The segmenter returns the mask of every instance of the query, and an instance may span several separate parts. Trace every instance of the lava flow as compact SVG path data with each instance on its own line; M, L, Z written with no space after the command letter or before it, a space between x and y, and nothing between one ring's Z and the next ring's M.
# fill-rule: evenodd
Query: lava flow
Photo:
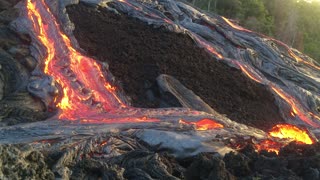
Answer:
M113 110L127 106L119 96L117 88L109 83L103 71L103 67L93 59L83 55L73 47L71 42L67 35L62 32L54 16L46 4L44 0L27 0L27 8L28 18L31 20L36 37L43 45L47 53L44 64L44 71L47 75L52 76L61 87L61 91L62 97L56 97L53 103L61 110L59 119L88 119L86 117L95 116L97 120L97 114ZM286 95L279 89L272 85L272 90L288 103L292 108L292 114L296 115L305 122L317 128L317 124L312 121L298 106L297 101ZM221 60L224 57L219 53L210 45L195 35L197 41L209 51ZM250 78L257 82L261 83L261 79L257 77L248 70L246 66L239 63L238 64L242 71ZM241 31L252 32L235 25L227 19L223 18L230 26ZM200 121L196 125L199 130L208 129L216 126L206 125L201 125ZM152 17L162 19L158 16L152 15ZM165 23L170 20L164 19ZM140 11L142 9L135 9ZM127 2L123 0L122 2Z
M272 137L275 138L286 140L286 142L284 143L277 142L270 140L264 140L260 142L261 143L255 145L256 150L260 152L261 150L265 150L269 152L274 152L277 154L279 154L280 149L286 145L290 142L294 141L298 143L305 144L313 144L314 140L310 137L308 131L306 130L301 129L296 126L288 124L278 124L271 129L268 134Z
M314 127L319 127L319 125L315 123L303 112L300 109L297 102L296 101L293 97L291 97L283 92L279 89L274 86L271 86L272 90L277 94L291 106L291 113L293 116L296 115L303 121L310 125ZM311 113L310 111L309 114Z
M234 24L235 23L233 23L228 19L224 17L221 18L230 26L235 29L242 31L249 32L253 32L249 30Z
M279 88L278 88L271 83L270 85L272 90L291 106L291 115L294 116L298 116L300 120L301 120L310 125L314 127L319 127L319 125L312 120L307 114L309 114L314 118L320 121L320 117L319 117L311 112L306 113L302 111L299 107L299 103L294 98L289 95L285 93ZM304 60L296 55L295 54L287 45L280 41L270 38L272 40L285 47L288 51L289 55L297 61L312 67L318 70L320 69L320 67ZM237 63L238 65L247 77L259 83L263 82L257 77L253 74L248 71L245 67L238 62ZM226 18L222 17L223 20L231 27L240 31L247 32L253 32L251 31L236 25ZM269 38L264 35L258 34L264 37Z
M196 130L201 131L215 129L223 128L224 126L221 124L214 121L210 119L205 119L207 118L203 119L202 119L196 122L189 122L184 120L180 120L179 123L182 124L194 125Z
M301 143L308 144L313 144L314 142L306 130L303 130L299 128L296 126L288 124L279 124L275 126L274 126L269 133L270 136L283 139L287 139Z
M302 63L318 70L320 70L320 68L319 66L312 63L304 60L298 56L293 52L289 46L282 42L278 40L271 38L270 39L272 40L283 46L287 49L289 55L293 58L299 63ZM233 28L238 30L241 31L252 33L253 32L249 30L239 26L233 23L228 19L224 17L221 18L227 23L227 24ZM258 33L260 35L264 37L270 38L266 36Z
M63 95L60 102L54 102L62 111L59 118L75 119L88 116L88 114L98 114L96 113L112 110L121 107L126 107L126 105L118 96L116 91L117 89L107 82L101 67L96 61L83 55L72 47L70 39L61 31L55 18L48 7L43 0L28 0L27 3L28 16L33 25L34 31L36 36L46 49L47 53L45 60L44 72L48 75L52 76L63 89ZM54 100L58 101L59 97Z

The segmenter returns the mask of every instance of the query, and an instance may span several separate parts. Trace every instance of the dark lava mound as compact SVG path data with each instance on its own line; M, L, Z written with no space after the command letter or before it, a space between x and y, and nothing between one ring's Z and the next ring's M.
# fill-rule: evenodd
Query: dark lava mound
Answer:
M133 107L156 108L161 107L159 98L151 101L146 92L151 89L157 89L155 80L159 74L169 74L176 78L200 97L213 108L222 114L226 114L231 119L249 125L263 129L269 129L274 125L284 121L280 115L273 96L264 86L256 83L248 78L239 70L230 67L218 61L209 55L205 50L198 47L189 36L166 31L162 29L156 29L126 15L118 15L103 9L96 10L83 4L70 6L67 9L71 20L75 25L75 29L74 34L80 45L88 54L96 57L101 61L108 61L110 70L117 79L122 82L123 88L127 95L132 98ZM180 106L174 101L169 105L174 106ZM157 97L157 92L153 91Z

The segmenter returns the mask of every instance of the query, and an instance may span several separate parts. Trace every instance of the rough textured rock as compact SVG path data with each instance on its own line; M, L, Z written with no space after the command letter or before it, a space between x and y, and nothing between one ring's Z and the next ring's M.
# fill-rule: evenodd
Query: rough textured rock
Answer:
M79 139L75 141L65 141L60 144L54 141L46 141L33 143L34 147L18 145L0 145L0 179L14 179L18 178L33 179L52 179L56 178L69 179L151 179L247 179L304 179L306 180L319 179L320 163L320 144L310 145L304 145L292 143L282 149L277 157L274 153L262 152L258 154L250 144L236 154L232 152L222 157L215 153L201 153L192 157L177 158L164 152L155 152L153 147L149 146L130 136L124 136L117 133L110 133L86 139ZM42 149L41 151L35 150L35 147Z
M42 153L33 149L29 147L21 147L14 145L0 145L0 179L54 179L54 175L50 169L49 170L44 160L44 157Z
M231 180L236 179L226 168L224 163L221 158L213 156L214 155L208 154L199 154L195 159L193 163L187 168L185 175L187 180L200 179L218 179Z
M18 10L12 7L19 1L12 0L8 1L2 0L0 2L0 126L7 125L11 125L24 122L32 122L46 119L49 115L45 106L40 100L34 97L28 92L27 87L31 72L33 71L37 64L37 62L30 55L29 45L31 41L27 34L19 34L12 30L10 23L11 22L18 17Z
M223 159L226 164L226 168L233 174L238 177L243 177L247 176L251 173L250 166L250 159L242 154L234 155L236 154L232 152L230 153L225 155L225 156Z
M125 179L123 176L124 169L121 168L115 165L110 165L106 162L92 159L88 158L90 159L86 159L79 161L73 169L73 172L70 178L75 180L80 179L108 179L121 180Z
M2 67L0 64L0 102L3 98L4 94L4 86L5 82L4 79L4 75L2 71L1 72Z
M158 76L156 80L160 90L160 93L165 94L170 94L177 99L182 106L185 107L197 110L198 111L203 111L212 114L219 114L213 109L198 96L192 91L187 88L176 79L173 77L169 75L161 74L162 75Z
M156 153L145 151L138 151L140 150L136 151L130 152L116 159L117 163L118 164L125 169L126 169L125 174L126 178L133 177L138 177L138 175L143 175L145 178L150 177L154 179L169 179L173 180L178 178L172 175L173 173L172 165L173 166L178 164L172 164L168 162L167 158L163 156ZM136 170L131 170L134 169Z
M3 10L5 10L12 6L12 4L11 4L6 0L0 0L0 11Z

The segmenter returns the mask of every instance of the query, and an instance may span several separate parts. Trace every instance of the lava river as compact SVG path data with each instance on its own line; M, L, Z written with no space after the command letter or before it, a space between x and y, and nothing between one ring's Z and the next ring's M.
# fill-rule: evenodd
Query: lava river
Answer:
M116 88L106 81L104 74L102 70L102 66L92 59L83 55L72 47L71 40L61 31L57 22L43 0L35 1L28 0L27 3L28 15L33 25L34 30L37 34L38 39L44 46L47 52L47 56L44 63L44 72L54 78L63 90L63 94L61 98L56 98L54 103L61 109L60 119L76 119L89 116L91 114L96 114L100 112L112 110L121 107L126 107L126 104L118 97Z

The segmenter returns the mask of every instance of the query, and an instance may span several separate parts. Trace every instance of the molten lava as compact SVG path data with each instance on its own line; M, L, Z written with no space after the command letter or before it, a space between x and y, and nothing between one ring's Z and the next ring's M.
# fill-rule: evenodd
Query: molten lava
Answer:
M249 32L253 32L240 26L236 25L233 23L228 19L224 17L221 18L230 26L235 29L242 31Z
M269 133L270 136L279 138L283 139L287 139L301 143L308 144L313 144L314 142L306 130L303 130L299 128L296 126L288 124L279 124L272 128L270 132Z
M275 152L278 156L281 146L282 148L283 144L270 140L264 140L262 141L258 144L255 145L256 150L260 152L260 151L265 150L269 152Z
M200 39L199 37L195 36L195 38L201 46L205 47L209 52L217 57L217 58L221 59L224 57L219 53L210 45L206 42Z
M296 100L292 97L291 97L283 92L279 89L274 86L271 86L272 90L277 94L290 105L292 110L291 111L291 115L297 115L301 120L314 127L319 127L318 124L314 123L303 111L301 111Z
M244 74L251 79L257 82L258 83L262 83L262 80L258 79L258 77L256 77L252 74L246 69L245 65L241 65L238 61L237 63Z
M286 48L288 52L289 55L293 58L299 63L302 63L318 70L320 70L320 68L319 66L312 63L304 60L298 56L292 51L290 47L289 47L285 44L280 41L276 40L272 38L270 38L274 41L280 44ZM233 28L238 30L240 31L249 32L253 32L249 30L234 24L235 23L233 23L228 19L224 17L222 17L222 18L227 24ZM267 37L263 35L261 35L264 37Z
M271 89L277 94L291 106L292 111L290 112L292 116L298 116L301 120L314 127L319 127L319 125L312 121L312 119L308 117L306 113L301 110L300 109L298 104L299 104L294 98L288 95L283 92L278 88L271 84ZM272 38L270 38L260 34L262 36L270 39L285 47L287 50L289 55L297 61L297 62L302 63L311 67L315 69L320 70L320 67L310 62L304 60L298 56L292 51L290 47L282 42ZM251 79L261 84L261 80L257 77L250 73L249 72L244 66L239 63L237 63L241 69L244 73L246 75ZM224 17L221 18L229 25L229 26L240 31L247 32L253 32L251 31L234 24L228 19ZM312 113L308 112L310 115L316 119L320 120L320 118Z
M201 120L200 120L196 122L189 122L184 120L180 120L179 123L181 124L185 124L194 125L196 130L200 131L204 131L207 130L223 128L224 126L221 124L214 121L215 120L207 119L206 118Z
M310 137L307 130L303 130L299 128L296 126L288 124L278 124L271 129L268 134L272 137L275 138L283 139L288 140L287 142L283 143L276 142L271 140L264 140L258 144L254 145L257 151L265 150L269 152L274 152L277 154L279 154L280 149L284 146L288 144L290 142L294 141L298 143L307 144L313 144L314 140Z
M61 31L55 18L48 7L43 0L28 0L27 3L28 16L32 23L35 34L38 39L43 45L47 52L44 65L44 72L48 75L52 76L63 89L63 94L60 102L54 102L62 111L59 118L75 119L87 116L90 114L95 114L99 112L108 111L121 107L126 107L126 105L118 96L116 90L118 90L107 81L101 67L95 60L85 56L72 47L72 44L69 38Z
M312 67L318 70L320 70L320 67L314 64L313 64L310 62L304 60L298 56L289 48L288 47L288 52L292 58L293 57L299 64L299 62Z

